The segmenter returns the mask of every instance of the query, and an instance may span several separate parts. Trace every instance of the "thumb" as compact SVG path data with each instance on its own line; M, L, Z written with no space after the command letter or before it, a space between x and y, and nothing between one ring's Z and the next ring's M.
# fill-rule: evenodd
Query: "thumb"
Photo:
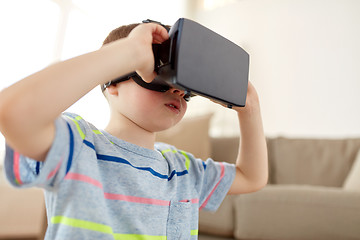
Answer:
M139 76L143 79L144 82L149 83L153 81L156 76L156 72L154 72L147 74L143 74L138 72Z

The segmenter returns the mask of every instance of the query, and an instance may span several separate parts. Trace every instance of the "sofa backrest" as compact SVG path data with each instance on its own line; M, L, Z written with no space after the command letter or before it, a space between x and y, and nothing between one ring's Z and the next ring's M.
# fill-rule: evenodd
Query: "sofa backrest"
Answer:
M360 138L348 139L301 139L279 137L275 138L268 138L267 141L269 161L269 184L296 184L313 185L337 187L341 187L351 168L357 152L360 148ZM239 137L225 137L223 138L211 138L211 147L212 151L211 156L215 161L225 161L235 163L237 155L239 141Z
M293 139L280 137L276 138L268 139L268 148L270 171L270 183L277 184L302 184L338 187L342 186L345 179L348 174L354 160L357 152L360 148L360 139L356 138L352 139Z
M239 138L237 137L211 137L210 139L211 151L211 158L215 160L216 161L223 161L231 163L235 163L237 158L239 143Z

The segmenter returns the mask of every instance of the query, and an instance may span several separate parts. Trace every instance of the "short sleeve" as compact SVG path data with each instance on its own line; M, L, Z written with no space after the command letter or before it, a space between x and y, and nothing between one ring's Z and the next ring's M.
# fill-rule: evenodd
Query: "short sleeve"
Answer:
M51 190L57 187L57 186L65 176L71 167L74 157L81 147L82 143L82 138L78 131L80 127L78 123L68 116L62 115L55 122L55 138L44 162L40 162L29 158L20 154L6 144L6 152L4 165L5 167L5 172L8 180L13 186L22 188L27 187L39 187Z
M200 210L202 209L210 211L216 211L227 194L232 184L235 177L235 165L224 162L216 162L210 158L205 162L199 159L194 159L197 166L194 167L195 174L197 177L197 188L199 192L199 202Z

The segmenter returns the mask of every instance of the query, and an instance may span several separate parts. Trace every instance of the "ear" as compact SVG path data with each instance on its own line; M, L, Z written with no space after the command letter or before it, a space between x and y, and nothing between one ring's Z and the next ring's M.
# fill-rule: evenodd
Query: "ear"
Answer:
M117 85L111 85L105 89L107 90L109 95L117 96L118 94L118 92Z

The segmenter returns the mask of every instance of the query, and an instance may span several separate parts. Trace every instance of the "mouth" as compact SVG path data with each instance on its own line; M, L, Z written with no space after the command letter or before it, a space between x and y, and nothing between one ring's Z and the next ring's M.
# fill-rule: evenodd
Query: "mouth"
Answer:
M177 109L180 109L178 107L172 104L166 104L166 106Z
M169 108L171 110L176 112L176 113L180 112L181 107L180 102L179 102L173 101L175 102L168 103L164 105Z

